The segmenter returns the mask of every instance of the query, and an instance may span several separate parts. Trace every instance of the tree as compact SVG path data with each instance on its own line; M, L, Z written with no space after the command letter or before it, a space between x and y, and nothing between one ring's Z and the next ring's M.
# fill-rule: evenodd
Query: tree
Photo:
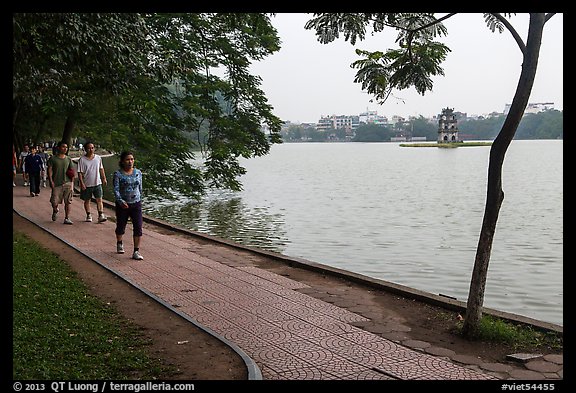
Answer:
M367 25L377 34L387 28L398 30L398 49L390 49L385 52L355 51L364 58L353 63L351 67L358 68L354 82L360 82L365 90L382 103L394 89L402 90L413 86L422 96L433 87L431 76L444 75L441 64L450 48L433 40L438 36L446 35L447 31L441 22L456 14L449 14L439 19L430 13L415 14L399 13L384 13L342 14L322 13L315 16L305 24L305 29L315 29L318 40L322 43L333 42L343 32L345 40L354 45L357 39L364 40ZM487 195L481 231L478 242L474 266L471 280L462 335L473 338L479 331L488 268L497 220L504 197L502 186L502 168L506 152L515 134L529 100L537 68L543 31L546 22L555 14L531 13L525 42L505 16L500 14L484 14L486 24L493 32L497 30L501 33L506 30L511 34L523 56L522 69L509 112L491 147L488 172Z
M562 112L557 110L550 109L539 113L530 113L525 115L520 124L516 135L516 139L554 139L561 138L563 126L562 119Z
M429 140L437 140L438 131L437 124L429 122L429 121L421 115L417 118L409 120L413 129L412 134L413 137L425 137Z
M382 125L372 124L361 124L356 130L356 134L352 141L357 142L387 142L396 134L387 127Z
M272 109L260 88L261 78L250 74L249 67L253 60L260 60L280 49L277 33L266 14L235 13L113 14L50 14L13 14L14 35L13 118L15 140L36 137L29 129L56 118L62 127L62 139L69 141L73 136L91 136L95 142L116 153L126 149L134 151L146 178L147 192L166 197L179 193L188 196L198 196L209 186L241 189L238 177L245 172L238 159L268 154L271 144L281 142L279 135L281 120L272 113ZM202 160L194 160L199 150Z
M501 115L492 117L477 119L468 119L458 123L460 132L460 134L467 134L472 136L463 139L476 139L491 140L495 139L505 120L505 115Z
M36 13L14 13L13 18L13 103L13 125L17 135L16 126L18 118L27 118L34 109L43 114L38 122L43 123L49 116L57 113L64 118L64 125L62 139L70 144L78 115L92 95L105 91L117 93L134 86L135 77L143 73L148 67L148 59L144 56L151 48L147 39L148 31L143 18L138 14Z

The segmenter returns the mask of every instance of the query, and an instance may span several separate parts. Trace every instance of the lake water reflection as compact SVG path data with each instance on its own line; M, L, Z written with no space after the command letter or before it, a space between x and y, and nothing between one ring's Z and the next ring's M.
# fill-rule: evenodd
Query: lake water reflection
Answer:
M295 257L299 257L437 294L441 293L466 301L483 214L485 200L489 147L466 147L451 149L401 147L395 143L304 143L275 145L268 156L242 161L248 172L242 179L243 192L212 191L198 204L185 199L145 206L146 213L176 223L181 226ZM503 173L503 187L505 195L495 235L485 295L485 306L563 325L563 140L540 140L535 141L513 141L507 153Z

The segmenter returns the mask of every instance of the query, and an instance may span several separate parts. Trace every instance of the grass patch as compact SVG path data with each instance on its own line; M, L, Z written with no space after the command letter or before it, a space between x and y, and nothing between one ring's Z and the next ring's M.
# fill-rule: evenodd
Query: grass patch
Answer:
M137 325L121 316L113 307L92 295L70 267L55 255L21 233L13 233L13 380L88 380L111 379L127 380L142 379L165 379L176 374L175 368L166 364L160 359L154 358L146 351L150 342Z
M564 348L563 334L552 331L543 331L527 325L517 324L491 315L483 314L480 323L480 330L475 340L491 343L497 343L504 344L517 351L522 350L533 352L543 350L562 351ZM455 334L462 335L462 328L465 321L457 321L452 329ZM454 321L454 316L449 313L440 313L437 318L447 321Z
M488 315L483 315L480 325L479 335L475 339L490 342L504 343L516 350L536 350L545 348L555 350L563 350L563 336L558 333L550 331L541 331L529 326L516 324ZM460 334L464 322L457 323L457 330Z

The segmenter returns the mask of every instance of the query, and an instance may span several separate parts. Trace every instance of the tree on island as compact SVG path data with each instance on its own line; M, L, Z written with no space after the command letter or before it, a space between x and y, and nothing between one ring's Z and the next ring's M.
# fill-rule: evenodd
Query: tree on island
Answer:
M352 45L366 37L366 29L370 27L375 34L390 28L398 31L397 42L399 48L373 52L357 49L356 53L363 58L352 63L352 67L358 69L354 82L360 82L363 88L381 103L385 102L392 91L414 87L419 94L423 95L433 87L432 76L444 75L441 65L450 49L442 43L434 41L435 37L447 35L447 30L441 22L457 14L448 14L438 19L432 13L316 13L305 25L305 29L315 29L319 43L327 44L339 38L341 33ZM462 332L464 336L471 338L477 336L479 332L488 269L495 230L504 195L502 188L502 169L505 155L526 109L535 78L544 26L555 13L530 13L529 18L529 27L525 42L507 18L510 14L486 13L484 18L488 28L501 33L506 30L511 34L523 56L522 69L509 112L491 147L488 172L487 195L481 232L479 237Z

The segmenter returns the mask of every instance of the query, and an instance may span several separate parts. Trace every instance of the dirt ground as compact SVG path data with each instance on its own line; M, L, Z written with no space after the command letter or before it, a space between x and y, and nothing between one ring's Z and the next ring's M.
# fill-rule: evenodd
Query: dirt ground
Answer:
M152 340L151 350L153 354L178 367L181 373L169 379L196 380L241 380L247 378L247 370L242 358L232 349L163 306L59 240L16 214L13 214L13 230L25 233L48 249L55 253L72 267L95 295L112 304L126 317L142 327L144 331ZM458 354L482 358L484 362L503 362L507 354L517 352L506 345L464 340L452 332L459 314L381 291L377 291L358 284L280 263L274 263L263 259L257 266L310 285L307 294L366 316L372 320L360 327L378 334L394 332L402 342L406 339L429 343L433 346L450 350ZM556 353L545 348L538 348L539 353ZM177 344L185 340L187 344Z

